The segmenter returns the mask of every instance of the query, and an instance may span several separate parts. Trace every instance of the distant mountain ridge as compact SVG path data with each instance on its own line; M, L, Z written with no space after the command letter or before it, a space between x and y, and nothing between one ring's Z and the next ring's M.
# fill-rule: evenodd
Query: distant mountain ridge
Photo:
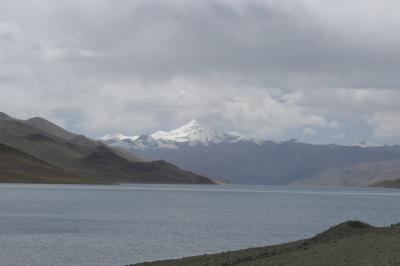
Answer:
M345 167L329 167L313 175L306 178L300 179L292 183L295 185L318 185L341 186L374 186L384 181L390 184L389 181L400 179L400 160L389 160L391 161L369 162L363 162Z
M396 169L390 172L384 171L384 167L367 167L362 171L370 171L366 174L359 170L355 176L345 175L345 171L337 171L328 177L327 172L331 169L344 169L362 164L400 161L400 146L385 146L369 147L363 146L321 145L302 143L293 140L282 142L252 139L243 136L238 133L222 133L210 128L195 120L192 120L184 126L168 131L158 131L150 135L145 135L130 137L119 135L115 138L109 136L98 139L109 145L122 148L144 158L161 159L171 162L181 167L207 176L225 179L233 183L250 184L279 184L283 185L292 184L347 185L368 186L370 183L393 178ZM321 182L322 175L330 181Z
M104 144L90 139L82 135L76 135L42 118L34 118L26 120L14 119L1 112L0 117L0 146L1 150L0 157L0 182L23 182L46 183L117 183L124 182L157 183L213 183L210 179L179 168L162 160L150 161L145 161L131 153L116 147L110 147Z
M225 142L232 143L244 141L246 138L237 132L219 132L216 130L210 128L194 119L193 119L179 128L168 131L158 131L150 135L130 136L126 136L122 134L110 134L100 138L98 140L113 146L123 147L127 149L159 149L176 149L180 144L197 145L205 145L221 143Z
M245 138L236 132L224 132L222 133L208 127L200 123L197 120L193 119L186 124L179 128L168 131L158 131L152 134L151 133L151 137L156 140L167 142L187 143L192 144L201 144L206 145L211 143L232 142L237 142L242 140Z

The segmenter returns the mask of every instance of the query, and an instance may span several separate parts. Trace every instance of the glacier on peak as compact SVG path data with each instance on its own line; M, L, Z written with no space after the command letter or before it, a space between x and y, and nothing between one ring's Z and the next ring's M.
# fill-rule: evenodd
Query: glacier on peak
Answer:
M245 138L236 132L226 132L222 133L208 127L200 123L197 120L193 119L186 124L176 129L168 131L157 131L151 135L154 139L164 141L171 141L180 143L199 144L217 143L224 142L236 142L244 139Z
M101 141L107 141L111 140L118 141L122 141L128 139L132 141L134 141L140 137L141 136L128 136L121 134L109 134L104 136L98 139Z
M179 144L198 145L205 145L225 142L232 143L243 141L248 139L237 132L218 132L217 130L210 128L194 119L193 119L184 125L178 128L167 131L158 131L150 135L132 136L126 136L122 134L110 134L103 137L99 138L100 141L111 146L116 146L129 149L152 149L156 148L171 149L177 149Z

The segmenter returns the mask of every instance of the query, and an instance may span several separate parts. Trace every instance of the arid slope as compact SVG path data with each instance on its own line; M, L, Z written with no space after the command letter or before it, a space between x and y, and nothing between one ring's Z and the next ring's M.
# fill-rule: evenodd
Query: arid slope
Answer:
M230 265L258 266L263 265L296 265L300 266L319 265L353 265L357 266L380 265L400 265L400 225L395 225L385 228L378 228L356 221L349 221L336 226L310 239L302 240L280 245L228 252L218 254L198 256L175 260L163 261L149 263L137 264L143 266L183 266Z
M3 149L1 153L2 159L0 166L0 182L67 183L118 183L122 182L143 183L169 183L206 184L213 183L210 179L181 169L164 161L144 161L132 155L92 140L82 135L77 135L67 131L56 125L42 118L35 118L27 120L21 120L12 118L0 112L0 144Z

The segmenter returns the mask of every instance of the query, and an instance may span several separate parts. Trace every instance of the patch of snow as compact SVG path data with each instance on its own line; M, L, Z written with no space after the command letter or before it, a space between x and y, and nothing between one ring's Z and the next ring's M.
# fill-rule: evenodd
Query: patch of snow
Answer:
M117 141L122 141L126 139L128 139L132 141L134 141L140 137L138 136L128 136L121 134L109 134L104 136L100 138L99 139L99 140L104 141L108 141L112 140Z
M132 150L139 149L175 149L179 148L180 144L195 145L205 145L221 143L236 143L244 141L258 144L262 144L264 142L259 140L248 138L237 132L219 132L200 123L197 120L193 119L186 124L179 128L168 131L158 131L150 135L132 136L127 136L120 134L110 134L98 139L108 145Z
M179 143L200 144L204 144L226 142L237 142L245 138L236 132L229 132L221 133L204 125L200 124L197 120L193 119L188 122L188 123L181 127L168 131L157 131L151 135L154 139L158 140L167 141L171 141Z

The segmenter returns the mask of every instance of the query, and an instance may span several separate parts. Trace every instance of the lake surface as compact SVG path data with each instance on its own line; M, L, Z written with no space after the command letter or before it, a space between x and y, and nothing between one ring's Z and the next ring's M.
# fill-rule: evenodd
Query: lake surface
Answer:
M131 263L178 257L280 243L312 236L331 226L349 219L357 219L379 226L384 226L400 222L400 190L387 189L299 187L271 186L238 186L234 185L218 186L196 185L131 185L109 186L30 185L1 184L0 189L0 266L13 265L122 265Z

